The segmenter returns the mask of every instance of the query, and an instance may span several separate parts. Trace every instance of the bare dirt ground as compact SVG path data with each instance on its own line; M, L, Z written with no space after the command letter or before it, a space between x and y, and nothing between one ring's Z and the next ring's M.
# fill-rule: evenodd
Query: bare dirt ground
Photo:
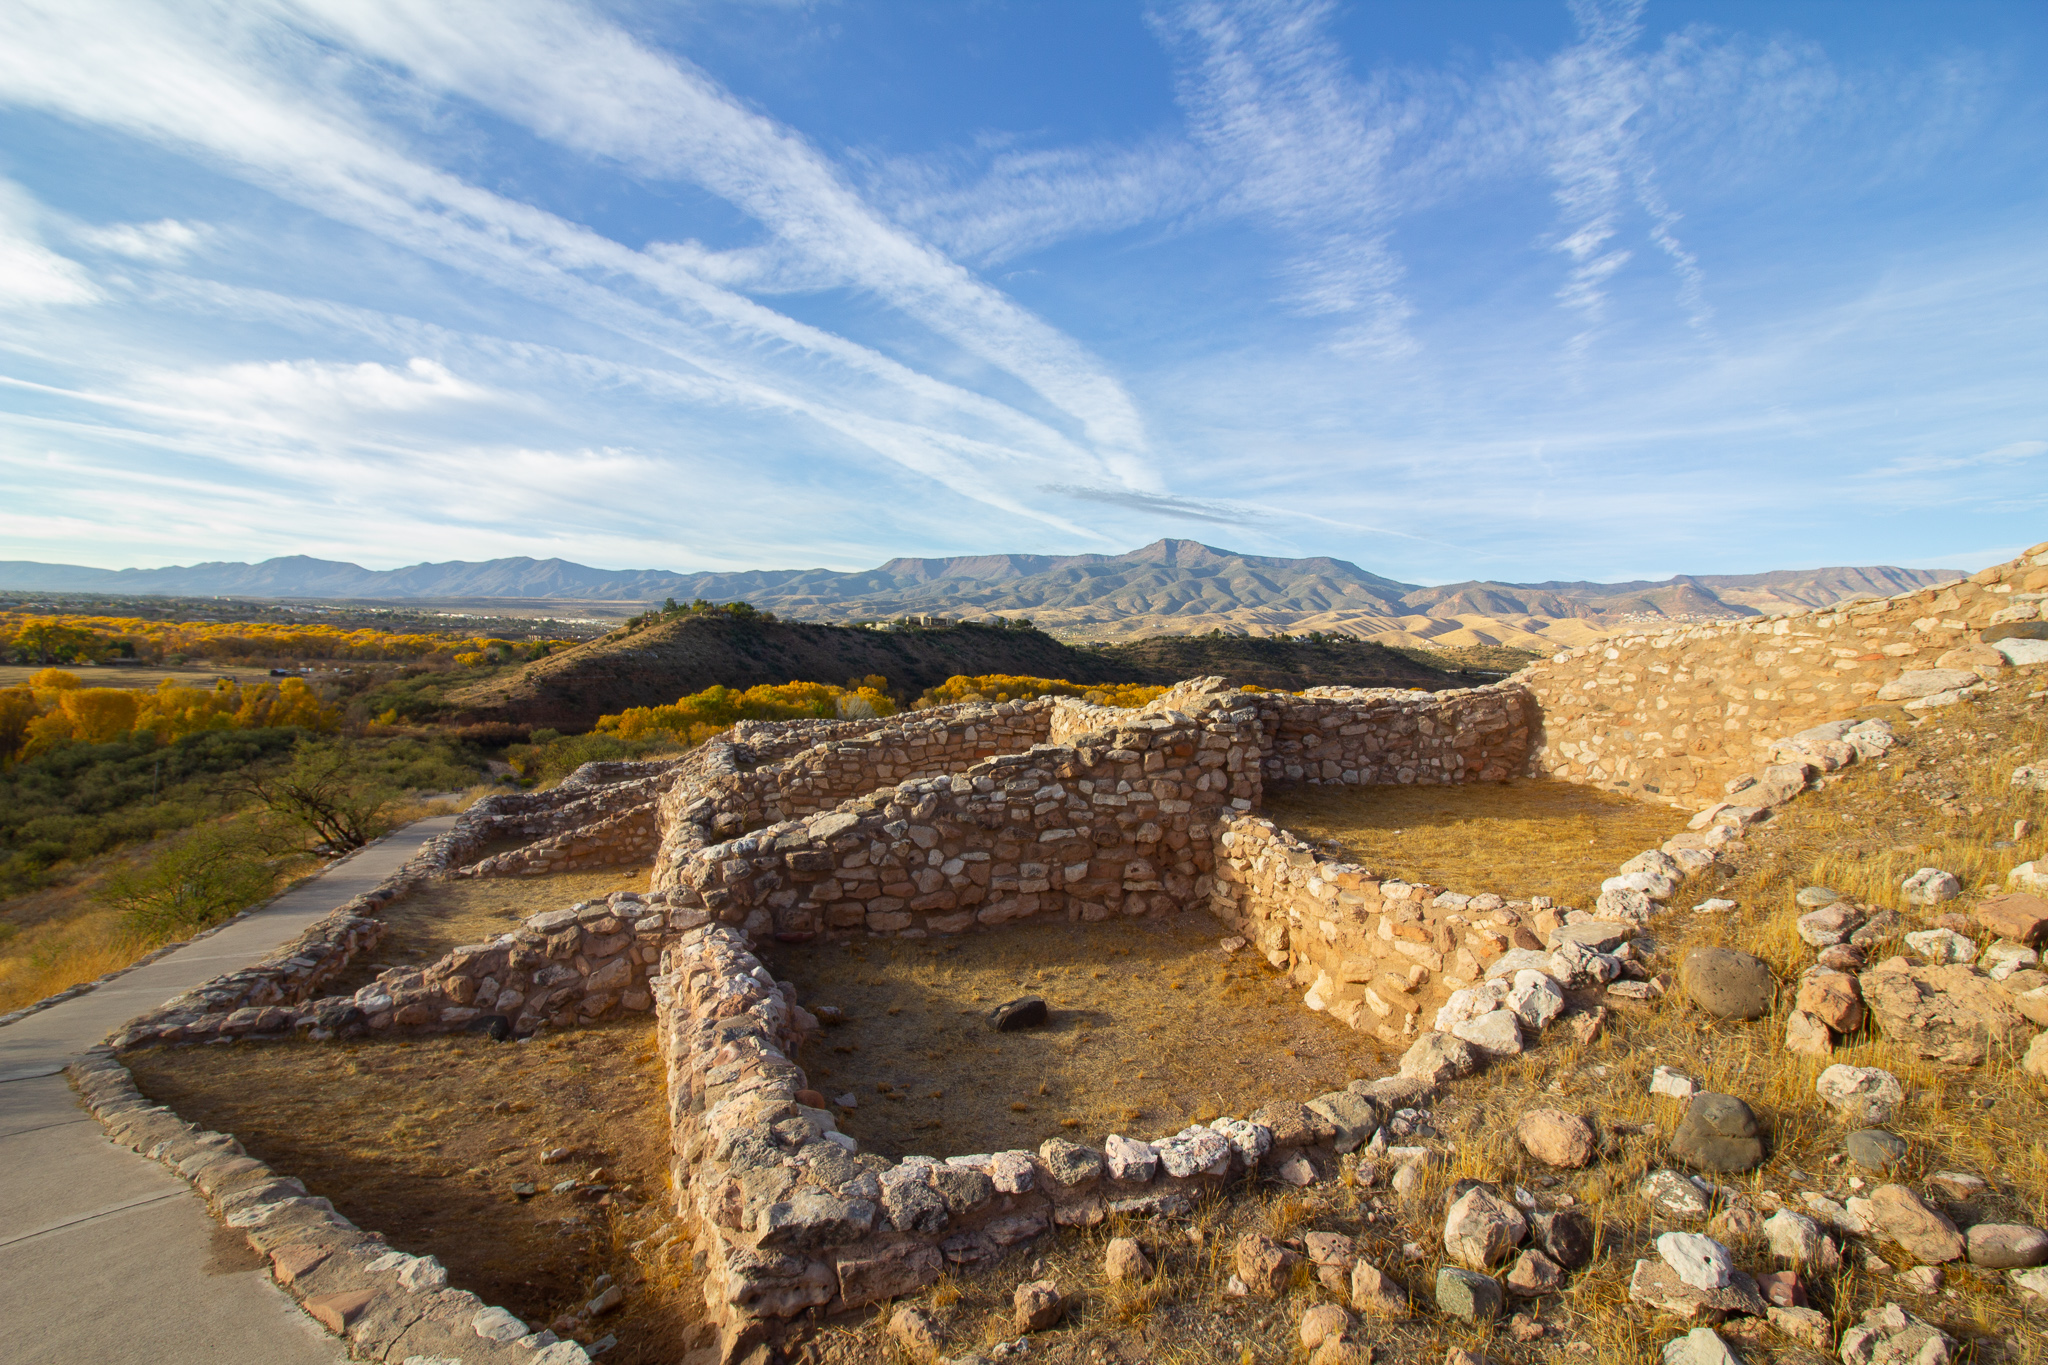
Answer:
M1684 813L1569 783L1537 778L1450 786L1343 786L1294 784L1267 788L1262 814L1302 836L1325 843L1332 852L1384 876L1441 886L1466 894L1492 892L1515 900L1546 894L1561 906L1588 907L1621 861L1660 844L1684 827Z
M1111 1131L1155 1135L1223 1114L1242 1116L1269 1100L1306 1098L1390 1066L1380 1043L1303 1007L1296 991L1249 948L1227 955L1217 946L1228 931L1216 919L1196 911L1164 919L1013 925L1000 932L930 940L858 939L770 952L769 970L796 983L807 1006L834 1005L849 1018L808 1041L798 1058L816 1089L833 1099L852 1093L859 1108L839 1110L840 1126L870 1150L893 1157L916 1153L941 1155L1031 1147L1054 1134L1099 1144ZM986 1017L997 1004L1025 995L1043 997L1053 1013L1045 1028L1007 1033L993 1032Z
M394 1248L439 1258L456 1284L540 1327L580 1308L606 1273L627 1289L624 1307L597 1319L564 1322L555 1330L587 1342L612 1334L619 1343L604 1358L625 1365L668 1365L701 1340L698 1291L677 1273L689 1246L662 1244L679 1231L669 1218L668 1134L652 1025L635 1018L517 1044L459 1035L324 1044L255 1042L133 1052L123 1058L143 1092L192 1121L235 1135L254 1156L293 1176L364 1229L385 1233Z
M407 897L386 907L380 915L389 928L375 952L358 961L325 992L335 994L353 992L391 966L416 966L431 962L458 946L488 941L517 928L524 919L544 911L566 908L578 902L600 899L621 890L645 890L653 867L651 863L533 877L437 878Z

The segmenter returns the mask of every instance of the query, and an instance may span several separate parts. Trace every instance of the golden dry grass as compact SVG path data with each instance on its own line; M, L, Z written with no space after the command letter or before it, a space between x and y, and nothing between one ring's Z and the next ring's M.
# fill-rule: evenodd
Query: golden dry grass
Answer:
M1470 783L1452 786L1376 786L1294 785L1267 787L1262 813L1300 836L1333 844L1346 859L1360 863L1381 876L1442 886L1466 894L1493 892L1517 900L1545 894L1562 906L1588 906L1621 861L1661 844L1684 826L1684 817L1670 808L1649 805L1587 787L1546 779L1519 779L1502 783Z

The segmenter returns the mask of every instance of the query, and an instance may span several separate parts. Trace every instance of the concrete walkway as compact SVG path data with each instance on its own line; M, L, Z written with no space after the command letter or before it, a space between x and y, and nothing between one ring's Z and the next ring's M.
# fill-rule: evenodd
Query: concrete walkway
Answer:
M220 1229L190 1186L165 1168L110 1142L60 1074L66 1065L134 1017L226 971L260 959L340 904L376 886L455 820L449 816L418 822L360 851L281 897L266 909L82 996L0 1028L0 1326L5 1358L20 1365L142 1365L327 1365L347 1359L346 1352L275 1286L240 1234Z

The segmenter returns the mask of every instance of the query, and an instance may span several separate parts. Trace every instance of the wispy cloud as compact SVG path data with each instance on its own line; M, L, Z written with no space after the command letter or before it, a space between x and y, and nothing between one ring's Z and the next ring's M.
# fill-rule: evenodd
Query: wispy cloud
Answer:
M92 247L135 259L166 264L179 263L199 247L208 235L208 227L166 218L154 222L113 224L100 227L84 226L74 228L72 236Z
M192 150L329 216L666 354L723 389L733 404L765 406L815 421L958 494L1073 532L1072 524L1007 495L1003 465L1143 487L1156 481L1144 454L1143 424L1122 388L1075 344L861 206L845 185L796 135L745 109L681 64L654 57L584 10L537 2L470 13L317 6L254 7L197 18L134 4L103 15L90 4L18 5L0 16L0 95ZM758 215L788 244L834 264L835 278L871 286L940 333L1026 379L1069 415L1076 430L920 371L842 336L786 316L694 272L689 257L636 250L555 215L469 184L411 156L344 84L390 85L334 47L337 35L432 82L414 101L452 91L507 109L546 135L631 162L650 173L691 175ZM318 22L319 40L284 22Z
M1924 455L1900 457L1870 471L1868 477L1875 478L1908 475L1919 475L1966 469L2007 468L2025 463L2048 455L2048 440L2028 439L2005 443L1990 449L1963 455Z
M42 240L38 221L45 216L36 202L13 183L0 179L0 300L18 306L83 304L97 301L101 296L83 265L50 249Z
M1325 30L1334 5L1328 0L1199 0L1176 9L1153 11L1153 23L1178 58L1180 95L1192 139L1229 175L1228 211L1262 220L1288 236L1287 301L1305 315L1345 319L1348 342L1382 352L1403 352L1413 345L1403 326L1413 308L1399 291L1403 270L1387 241L1398 206L1386 183L1397 140L1414 115L1379 84L1362 84L1350 76L1345 56Z
M1225 525L1243 526L1267 520L1267 515L1260 510L1222 502L1197 500L1162 494L1139 493L1120 489L1056 484L1043 486L1043 491L1074 500L1101 504L1178 519Z

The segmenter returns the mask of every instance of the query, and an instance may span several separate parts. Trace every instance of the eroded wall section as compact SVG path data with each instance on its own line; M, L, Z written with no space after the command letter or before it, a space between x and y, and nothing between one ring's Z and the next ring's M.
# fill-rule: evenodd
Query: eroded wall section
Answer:
M2048 544L1955 584L1832 609L1634 635L1566 652L1515 675L1533 696L1541 721L1530 765L1537 772L1694 808L1721 798L1725 782L1770 763L1772 742L1870 706L1905 672L1950 667L1996 680L2004 670L1981 638L1995 627L2024 630L2039 619L2048 581Z

